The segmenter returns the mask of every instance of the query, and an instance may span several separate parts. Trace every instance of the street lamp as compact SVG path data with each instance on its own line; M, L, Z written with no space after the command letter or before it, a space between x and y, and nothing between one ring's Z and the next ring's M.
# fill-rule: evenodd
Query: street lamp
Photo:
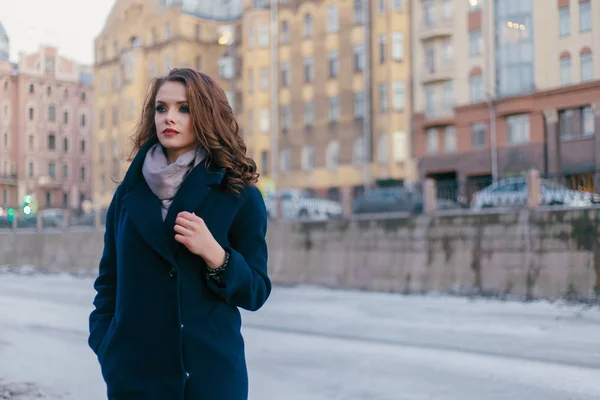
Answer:
M486 101L489 109L490 139L491 170L493 183L498 182L498 155L496 131L496 114L494 100L494 85L492 84L490 89L488 82L492 76L491 72L492 68L490 54L493 43L489 44L487 33L487 29L486 18L488 18L489 13L485 13L484 2L481 0L469 0L470 6L475 7L479 5L482 9L482 28L484 40L484 80L486 95ZM489 2L485 5L485 6L489 6Z
M219 28L218 44L222 46L227 46L227 50L228 58L230 62L230 72L231 70L230 82L231 98L229 99L234 115L236 112L236 75L235 42L234 25L227 25Z

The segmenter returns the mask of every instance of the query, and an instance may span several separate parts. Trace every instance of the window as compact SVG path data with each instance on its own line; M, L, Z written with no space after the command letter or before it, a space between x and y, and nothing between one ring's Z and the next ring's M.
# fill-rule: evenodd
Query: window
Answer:
M289 87L290 85L290 66L289 62L283 62L281 65L281 83L283 87Z
M379 14L381 14L385 12L385 0L378 0L378 10Z
M392 32L392 59L395 61L401 61L404 56L404 34L401 32Z
M69 166L66 164L64 164L63 167L63 172L62 174L64 179L68 179L69 175Z
M66 154L68 152L69 148L69 142L68 138L64 138L63 141L63 150Z
M442 85L443 93L443 102L444 110L448 110L452 108L454 103L453 92L453 84L450 80L450 82L446 82Z
M28 140L29 149L30 151L34 151L35 150L34 141L34 137L33 135L29 135Z
M50 192L46 192L45 195L46 206L49 207L51 206L51 194Z
M313 169L314 167L314 149L312 146L308 146L303 149L302 154L302 167L304 171L309 171Z
M48 135L48 150L55 150L56 148L56 138L55 134L52 133Z
M581 109L581 127L583 136L594 136L595 132L595 122L594 113L591 106L586 106Z
M357 24L362 25L364 22L364 1L366 0L354 0L354 23Z
M364 156L364 138L362 137L358 137L354 139L353 148L353 164L356 165L361 165L363 164Z
M264 24L263 25L259 25L258 30L258 45L263 48L267 47L269 42L268 31L268 26Z
M291 159L290 155L290 151L288 148L284 148L281 152L280 157L280 168L282 172L288 172L290 169Z
M81 140L80 143L80 150L81 154L85 154L86 148L86 142L85 140Z
M431 114L435 112L435 105L434 98L435 90L433 86L429 85L425 86L425 104L426 112L427 114Z
M381 134L378 139L378 162L382 164L388 163L389 157L388 158L389 151L388 134L386 133L381 133Z
M576 136L574 122L575 118L575 110L572 109L560 110L558 114L559 120L559 131L560 137L564 139L568 139Z
M584 82L589 81L593 79L593 64L592 53L585 53L580 55L581 67L581 81Z
M405 162L408 158L408 141L406 132L402 131L396 131L393 135L393 155L394 161L398 163L401 162Z
M28 116L30 121L33 121L34 119L34 110L31 106L28 110Z
M560 67L561 81L561 85L566 85L571 84L572 80L571 63L571 58L569 57L565 57L560 59Z
M445 39L442 43L442 49L441 53L442 53L441 59L443 64L446 65L453 59L453 53L452 40L450 39Z
M63 193L63 207L66 208L68 207L68 195L67 193Z
M429 128L426 132L426 148L427 154L436 154L438 153L439 143L438 133L436 129L434 128Z
M69 120L68 116L69 116L68 112L66 110L63 114L63 124L67 125Z
M356 45L354 48L354 68L355 72L362 72L364 69L365 65L364 46L362 45Z
M260 67L259 73L260 85L260 89L263 90L267 90L269 86L269 80L268 69L265 67L261 68Z
M591 1L579 2L580 28L580 32L586 32L592 30L591 17Z
M484 97L484 92L483 79L482 75L474 75L469 78L469 82L470 102L473 103L477 103L482 101Z
M56 165L54 161L52 161L48 163L48 176L54 179L56 178Z
M304 37L308 38L312 36L313 32L313 22L312 17L309 13L304 16Z
M34 86L35 85L31 84L29 86L29 93L32 93L30 94L34 93L35 89L34 91Z
M289 43L290 40L289 25L287 21L282 21L281 26L281 30L280 37L281 43Z
M513 145L524 144L529 142L530 138L530 131L529 114L520 114L518 115L513 115L506 118L507 127L508 139L509 144Z
M253 69L249 68L247 72L248 76L248 90L251 94L254 90L254 73Z
M169 40L171 37L171 27L169 23L166 23L164 27L164 30L165 40Z
M34 177L34 164L31 162L29 162L28 165L28 176L30 177Z
M291 114L290 111L290 107L289 105L285 105L281 107L281 128L283 132L289 131Z
M570 9L567 5L567 7L561 7L559 10L559 30L560 36L566 36L570 35L571 28L570 19Z
M312 82L313 78L313 59L310 57L304 59L304 78L306 83Z
M448 126L445 128L444 135L444 147L446 152L451 153L456 152L457 148L457 141L456 130L455 126Z
M383 34L379 36L379 52L380 58L379 56L380 63L381 63L385 62L386 56L386 36Z
M329 6L327 10L327 32L329 33L333 33L338 32L339 28L338 12L338 8L335 6Z
M311 102L306 102L304 106L304 121L305 127L312 127L313 123L313 116L314 118L313 111L313 103Z
M383 113L387 112L388 108L388 90L387 83L382 83L380 84L379 85L379 94L380 112Z
M339 101L338 97L330 97L329 100L329 121L332 122L337 122L339 119Z
M397 81L392 84L393 92L393 106L395 111L400 111L404 110L405 104L405 83L401 81Z
M80 118L80 125L83 127L87 126L86 125L86 114L82 114Z
M404 7L403 2L405 1L403 0L391 0L392 6L392 10L395 11L402 11Z
M119 113L118 106L113 106L112 115L113 119L112 117L113 126L114 126L118 125L119 119Z
M48 120L52 122L56 121L56 109L54 106L50 106L48 109Z
M365 96L364 92L359 92L354 94L354 117L357 119L362 118L364 117L365 107Z
M233 57L229 56L223 56L219 58L218 62L219 72L219 76L225 79L232 79L233 77L233 70L234 62Z
M326 154L326 164L329 169L337 169L339 165L340 147L340 142L336 140L329 143L327 149Z
M265 175L268 174L269 168L269 155L268 151L264 150L262 151L261 152L261 174Z
M482 34L481 30L475 30L477 31L473 31L469 32L469 36L470 54L471 57L476 57L481 55L482 47Z
M261 108L260 113L259 128L261 132L268 132L270 123L269 113L269 109L267 108Z
M249 27L248 30L248 48L253 48L255 43L255 40L254 31L252 27Z
M330 51L328 55L329 72L329 76L330 78L334 78L338 76L339 70L339 55L337 51Z
M85 181L86 179L86 168L85 166L81 166L80 171L80 179L81 181Z

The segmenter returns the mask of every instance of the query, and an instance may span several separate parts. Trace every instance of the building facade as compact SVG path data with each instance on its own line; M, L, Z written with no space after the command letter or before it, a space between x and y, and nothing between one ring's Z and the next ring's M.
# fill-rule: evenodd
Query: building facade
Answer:
M600 168L600 148L595 144L599 136L598 105L600 98L600 64L593 50L600 41L600 29L592 27L592 21L600 21L600 0L567 0L549 1L548 7L541 7L533 0L413 0L414 88L415 115L414 128L415 151L420 177L431 177L441 182L457 182L464 190L489 184L493 179L522 174L529 168L537 168L545 174L590 173Z
M262 175L274 181L277 188L306 188L347 204L367 186L379 184L398 184L415 178L416 172L411 156L410 114L410 31L409 26L410 4L404 1L310 1L294 0L275 2L247 0L243 18L242 56L244 63L242 78L244 105L243 122L245 139Z
M197 69L216 79L226 92L236 111L242 99L232 94L237 91L235 71L241 70L235 61L237 42L224 42L223 38L236 38L239 29L242 7L240 1L219 1L209 2L193 0L186 1L118 0L111 11L101 32L95 41L94 85L96 89L95 104L95 142L93 158L94 172L94 203L100 207L108 206L118 182L122 179L127 168L131 149L130 137L139 120L147 88L152 78L165 75L169 69L176 67L188 67Z
M80 209L84 201L91 199L91 133L93 93L91 81L91 71L75 62L60 55L56 48L43 46L33 54L21 54L18 63L0 62L0 207L21 207L24 196L31 196L34 206L40 209L51 208Z

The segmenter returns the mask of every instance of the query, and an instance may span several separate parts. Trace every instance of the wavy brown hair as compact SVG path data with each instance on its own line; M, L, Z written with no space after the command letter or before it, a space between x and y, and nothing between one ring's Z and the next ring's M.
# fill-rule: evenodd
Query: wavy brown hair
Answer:
M239 133L239 127L226 95L222 89L213 79L206 75L188 68L177 68L170 71L166 76L154 79L150 85L140 120L132 137L133 147L130 160L135 156L144 143L150 139L157 136L155 121L155 103L157 94L161 86L167 82L182 82L185 86L193 128L199 143L208 152L207 165L213 163L222 168L226 169L224 180L225 187L232 192L239 194L246 184L255 184L259 177L255 162L250 158L246 156L247 149Z

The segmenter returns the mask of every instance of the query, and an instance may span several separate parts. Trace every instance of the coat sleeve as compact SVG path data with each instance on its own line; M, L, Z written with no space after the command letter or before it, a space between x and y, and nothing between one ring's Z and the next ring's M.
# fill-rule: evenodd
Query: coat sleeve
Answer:
M96 353L109 327L115 312L117 276L115 235L114 229L115 223L115 211L117 199L117 193L115 193L107 212L106 218L104 240L104 248L99 265L99 273L94 283L94 288L97 293L93 301L94 309L91 313L89 319L89 334L88 343L92 350Z
M255 186L248 186L243 193L242 205L234 218L230 232L230 246L224 249L230 253L230 260L227 267L220 277L219 284L208 278L207 285L217 296L227 303L251 311L256 311L265 303L271 292L272 285L267 273L268 250L266 241L267 219L266 207L260 191Z

